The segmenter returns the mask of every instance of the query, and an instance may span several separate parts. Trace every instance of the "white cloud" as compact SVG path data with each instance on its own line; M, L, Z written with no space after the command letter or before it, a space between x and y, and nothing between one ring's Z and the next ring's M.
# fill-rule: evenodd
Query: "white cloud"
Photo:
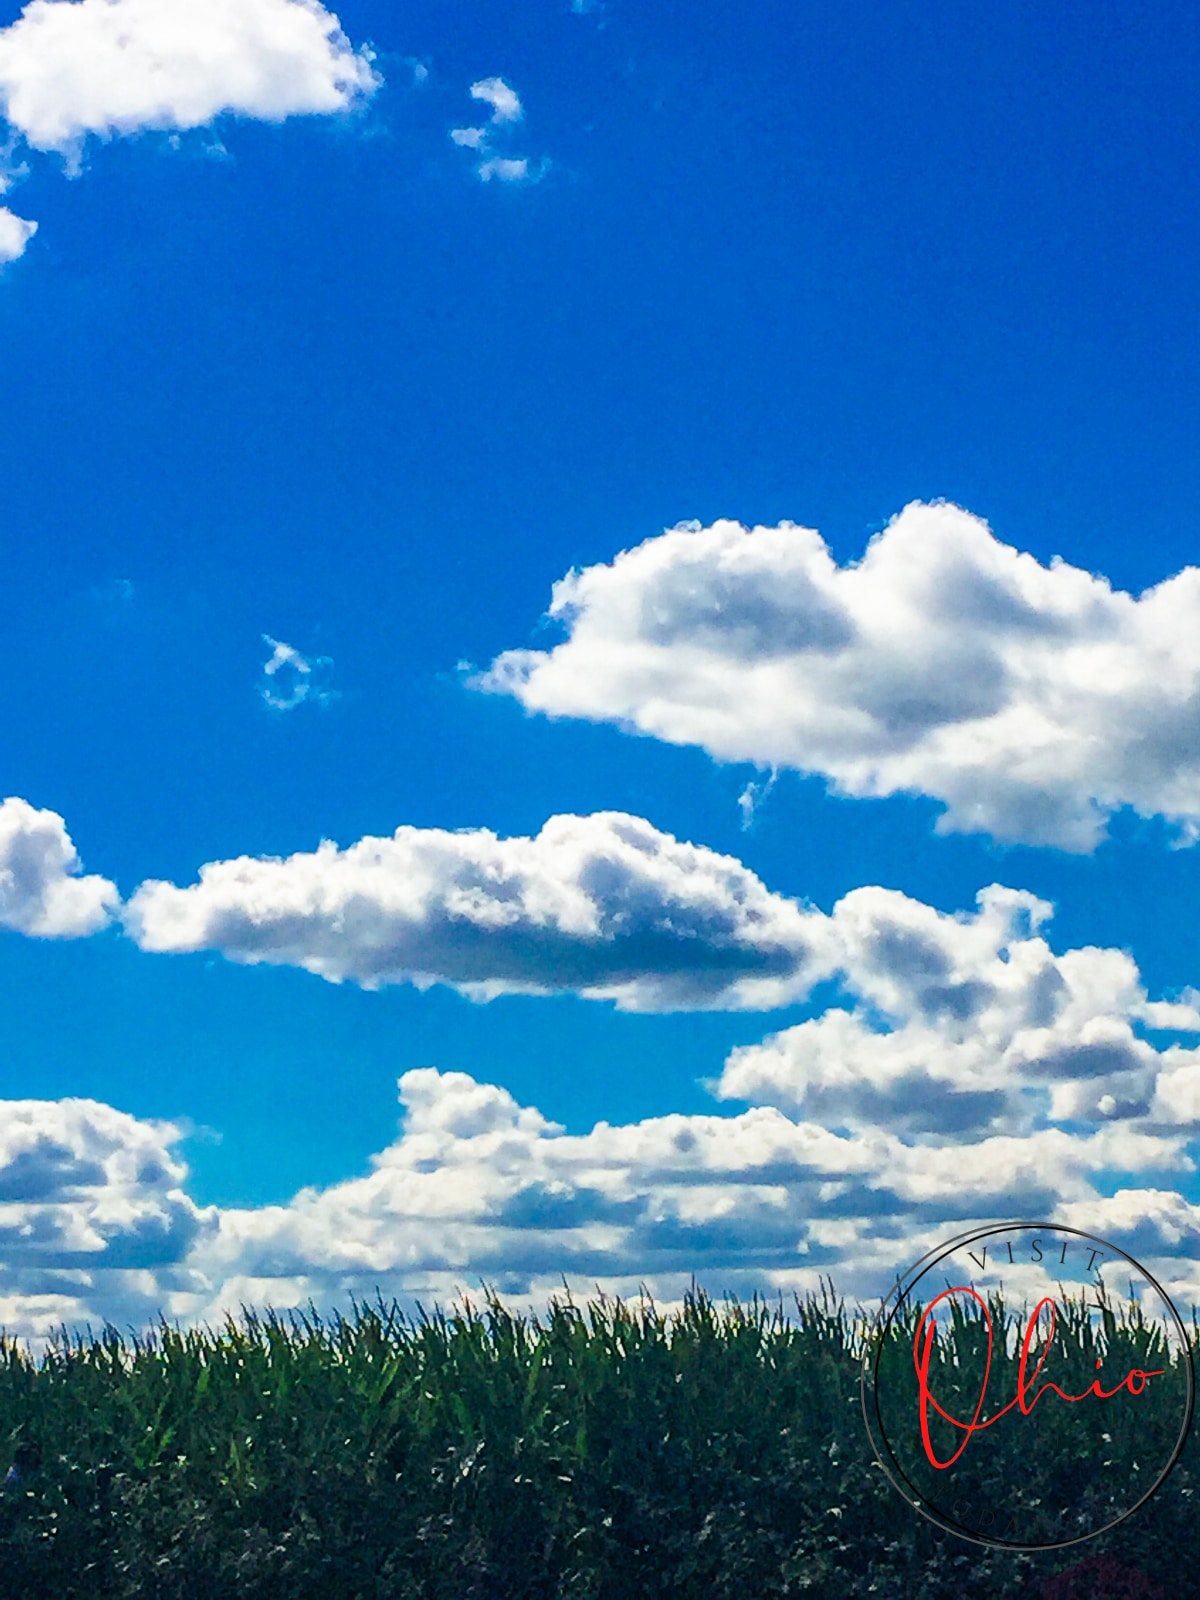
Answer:
M457 832L401 826L391 838L366 838L342 851L329 842L281 860L243 858L206 864L191 888L152 881L141 885L124 909L126 927L143 949L160 952L217 949L233 960L295 965L336 981L351 979L370 988L388 982L448 983L480 999L504 993L576 992L636 1010L776 1007L805 993L821 967L829 919L767 889L741 862L663 834L642 819L618 813L552 817L537 836L502 839L487 830Z
M473 98L491 106L492 112L487 125L452 128L449 136L456 145L476 152L480 158L474 169L481 182L530 183L540 181L550 163L544 158L535 168L526 157L507 155L496 151L494 146L495 130L499 129L501 137L524 118L523 106L515 90L500 77L490 77L471 84L470 93Z
M852 891L834 907L832 930L850 1009L838 1006L756 1044L734 1049L714 1090L719 1098L766 1104L828 1124L863 1131L884 1125L917 1144L933 1145L984 1136L1025 1135L1050 1125L1115 1126L1149 1132L1200 1124L1200 1050L1173 1044L1159 1049L1144 1037L1147 1027L1200 1035L1200 1014L1190 1002L1149 1002L1133 959L1120 950L1086 947L1055 955L1040 930L1052 908L1032 895L994 885L980 893L977 913L948 916L894 891L870 886Z
M165 954L215 950L238 962L293 965L335 982L447 984L480 1001L504 994L574 993L631 1010L770 1010L804 1001L818 981L837 977L847 998L818 1017L733 1054L716 1092L865 1128L883 1118L913 1135L965 1129L1023 1131L1043 1120L1109 1121L1152 1116L1170 1123L1200 1121L1200 1057L1176 1044L1160 1052L1145 1031L1200 1034L1200 993L1149 1001L1132 958L1120 950L1087 947L1056 955L1043 933L1053 907L1030 893L994 884L979 893L977 910L949 915L893 890L868 885L846 894L829 912L772 891L739 860L665 834L640 817L610 812L551 817L536 836L500 837L488 829L452 831L408 826L340 848L331 841L281 859L242 857L205 864L190 887L147 880L122 909L126 929L143 950Z
M852 890L827 915L772 893L739 862L673 839L634 817L554 817L535 839L417 829L290 858L212 863L191 889L146 883L129 907L129 927L146 950L221 949L235 960L292 962L336 979L448 981L470 992L571 990L644 1009L777 1004L833 974L841 992L814 1018L732 1051L709 1091L725 1106L712 1114L669 1114L572 1134L498 1085L422 1067L399 1078L403 1126L365 1173L273 1206L199 1209L188 1197L176 1124L148 1124L92 1102L0 1102L0 1322L34 1339L62 1321L214 1320L241 1304L346 1306L350 1295L444 1302L487 1281L520 1306L541 1307L566 1279L577 1294L650 1292L670 1306L696 1277L716 1295L809 1291L829 1274L846 1295L873 1298L928 1247L973 1224L1033 1213L1093 1231L1132 1251L1181 1300L1200 1302L1200 1208L1190 1199L1200 1128L1200 994L1150 999L1132 957L1114 948L1051 949L1046 936L1052 907L1028 892L990 885L972 911L949 914L880 886ZM7 916L78 866L60 819L10 800L0 811L9 832L57 844L33 851L35 888L5 902ZM20 913L16 925L38 932L40 914Z
M7 205L0 205L0 267L7 261L15 261L26 252L26 246L37 231L37 222L32 222L8 209Z
M180 1265L204 1228L217 1226L217 1212L200 1210L181 1188L187 1170L171 1153L184 1131L174 1124L142 1121L93 1100L68 1099L60 1101L0 1100L0 1326L38 1340L51 1334L59 1324L107 1319L144 1325L156 1315L163 1297L174 1286L202 1292L204 1280Z
M1189 841L1200 836L1200 571L1190 567L1136 597L1112 588L1104 578L1056 560L1049 567L995 539L983 521L951 505L913 504L872 540L861 560L838 568L818 533L790 524L749 530L734 522L681 526L555 584L550 611L569 636L554 649L506 651L476 686L513 695L530 711L612 722L672 743L699 746L720 761L756 763L823 775L839 795L871 797L905 793L931 796L946 807L939 830L986 831L1000 839L1088 851L1103 837L1108 816L1122 806L1178 824Z
M8 208L0 206L0 265L18 259L23 253L29 241L37 230L37 222L19 217Z
M335 698L337 693L327 686L327 678L333 664L329 657L307 658L290 645L264 634L262 641L271 648L272 654L264 665L260 694L267 705L276 711L290 711L307 701L324 704Z
M477 172L481 180L486 182L495 179L502 182L522 182L530 178L531 172L527 158L515 158L490 157L478 165Z
M741 826L744 832L751 828L758 812L774 789L778 774L773 768L766 779L760 782L749 781L739 795L737 802L741 815Z
M498 124L517 122L523 119L523 109L518 94L500 77L490 77L472 84L469 92L474 99L484 102L492 107L491 123Z
M328 114L348 110L373 92L378 83L368 51L354 49L342 32L337 18L314 0L31 0L17 21L0 32L0 104L10 125L32 147L76 157L86 136L112 137L150 129L184 130L204 126L224 113L275 122L297 114Z
M422 1067L400 1077L403 1127L366 1173L272 1206L200 1210L188 1198L175 1124L146 1124L91 1102L0 1103L0 1320L35 1339L63 1320L213 1320L246 1304L346 1306L350 1295L448 1301L485 1281L528 1309L543 1306L565 1278L576 1292L636 1293L643 1282L663 1304L678 1303L694 1275L715 1294L813 1290L826 1273L850 1296L876 1297L925 1249L968 1226L1031 1212L1091 1230L1132 1251L1183 1300L1200 1300L1200 1211L1178 1188L1194 1180L1200 1117L1200 1047L1146 1038L1159 1029L1200 1039L1198 995L1151 1000L1127 953L1090 947L1055 953L1044 938L1051 907L1031 894L992 885L972 912L950 915L878 886L851 891L827 918L772 895L738 863L672 840L631 817L555 818L535 840L402 830L394 838L282 861L216 863L190 891L147 884L134 900L144 946L167 950L216 945L239 960L284 960L373 983L413 968L413 951L461 987L571 987L645 1006L743 1002L756 982L796 988L797 972L840 971L842 997L813 1019L731 1052L713 1094L750 1105L738 1114L670 1114L573 1135L498 1085ZM784 959L764 981L772 951Z
M1195 1168L1179 1136L1049 1128L927 1147L908 1144L888 1128L845 1134L762 1105L734 1115L671 1114L571 1135L502 1088L460 1073L421 1068L399 1078L404 1125L365 1173L324 1189L303 1188L285 1205L199 1209L188 1200L182 1168L170 1151L181 1130L142 1122L88 1102L0 1104L0 1223L14 1243L0 1254L0 1321L34 1339L61 1321L148 1321L156 1315L212 1323L244 1304L347 1309L350 1296L444 1303L487 1282L519 1306L540 1307L567 1282L573 1292L635 1294L644 1283L661 1303L678 1303L695 1277L715 1295L813 1291L826 1274L849 1296L879 1297L922 1251L970 1224L1035 1211L1125 1242L1183 1298L1196 1298L1200 1210L1167 1186ZM1127 1176L1109 1199L1101 1191L1115 1172Z
M11 797L0 804L0 926L36 937L68 938L90 935L110 922L120 900L114 884L99 876L80 876L80 861L61 816L51 810L38 810L22 799Z

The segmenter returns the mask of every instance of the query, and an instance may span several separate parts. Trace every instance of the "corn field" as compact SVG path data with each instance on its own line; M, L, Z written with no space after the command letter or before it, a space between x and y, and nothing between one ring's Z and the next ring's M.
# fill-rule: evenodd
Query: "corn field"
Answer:
M541 1319L512 1315L497 1298L406 1319L394 1306L354 1304L350 1317L244 1313L217 1331L160 1327L139 1338L63 1336L36 1360L13 1341L0 1346L0 1596L7 1600L119 1597L393 1600L638 1600L669 1596L721 1599L996 1596L998 1600L1186 1600L1200 1595L1194 1499L1197 1464L1193 1442L1159 1493L1121 1527L1073 1549L1029 1555L972 1545L945 1534L907 1507L875 1462L864 1428L858 1377L867 1323L827 1290L795 1305L715 1303L695 1289L677 1315L601 1297L580 1308L565 1297Z

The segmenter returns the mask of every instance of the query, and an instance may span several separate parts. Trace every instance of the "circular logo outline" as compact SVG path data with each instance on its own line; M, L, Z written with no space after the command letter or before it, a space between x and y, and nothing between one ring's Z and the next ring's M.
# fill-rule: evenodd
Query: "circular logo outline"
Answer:
M1180 1313L1157 1279L1130 1254L1100 1237L1062 1223L1018 1220L975 1227L932 1248L895 1281L873 1319L861 1364L860 1391L865 1429L877 1462L898 1494L919 1514L944 1531L987 1548L1030 1553L1060 1549L1087 1541L1120 1525L1156 1495L1179 1460L1192 1425L1196 1394L1195 1367L1191 1344ZM1157 1292L1177 1327L1183 1352L1186 1398L1182 1427L1166 1464L1152 1484L1134 1504L1100 1528L1064 1539L1031 1545L968 1529L946 1512L932 1510L925 1496L912 1484L898 1462L884 1428L878 1402L878 1363L885 1336L903 1301L926 1274L955 1250L989 1237L1019 1229L1070 1234L1120 1258L1134 1268ZM879 1435L896 1472L890 1469L872 1429L868 1396L869 1381Z

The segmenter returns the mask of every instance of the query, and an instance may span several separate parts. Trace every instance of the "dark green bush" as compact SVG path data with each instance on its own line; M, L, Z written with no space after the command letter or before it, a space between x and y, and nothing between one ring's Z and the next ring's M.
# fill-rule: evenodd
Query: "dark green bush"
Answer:
M793 1308L713 1303L697 1290L676 1317L602 1298L580 1309L564 1299L542 1320L512 1316L498 1300L407 1321L395 1308L355 1306L351 1319L245 1314L218 1333L160 1328L146 1338L61 1339L38 1361L0 1339L0 1472L15 1467L0 1498L1 1600L89 1600L148 1595L166 1600L599 1600L735 1600L805 1595L813 1600L946 1600L977 1596L1027 1600L1200 1600L1200 1564L1191 1564L1196 1457L1192 1443L1157 1497L1119 1528L1075 1548L1037 1556L987 1550L946 1535L908 1508L874 1461L863 1424L858 1383L864 1325L828 1292Z

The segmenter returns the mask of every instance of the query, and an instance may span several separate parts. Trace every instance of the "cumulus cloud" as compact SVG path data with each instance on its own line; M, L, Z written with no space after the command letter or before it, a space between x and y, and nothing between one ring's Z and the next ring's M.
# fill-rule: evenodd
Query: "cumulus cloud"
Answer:
M1172 1003L1149 1001L1133 959L1120 950L1086 947L1055 955L1041 930L1052 908L1028 893L994 885L980 893L976 913L947 915L895 891L869 886L848 893L833 910L832 929L848 1001L756 1044L734 1049L714 1089L719 1098L766 1104L836 1127L862 1131L885 1125L915 1144L932 1145L988 1135L1024 1136L1049 1125L1116 1125L1156 1133L1182 1126L1200 1127L1200 1051L1174 1042L1160 1049L1145 1037L1148 1030L1200 1035L1200 1013L1190 999Z
M337 697L335 692L326 685L333 663L329 657L306 657L290 645L265 634L261 637L272 653L264 665L260 694L265 703L275 711L290 711L307 701L324 704Z
M457 146L476 152L479 157L475 170L480 180L486 182L495 180L505 183L536 181L543 176L548 164L545 159L535 168L526 157L507 155L494 149L497 132L502 140L508 130L523 120L524 112L518 93L500 77L490 77L471 84L471 97L491 107L491 115L486 124L453 128L449 136Z
M726 1008L770 1009L804 994L827 964L827 917L770 891L741 862L661 832L642 819L619 813L551 817L536 837L500 838L488 830L455 832L401 826L391 838L368 837L344 850L329 842L282 860L244 858L207 864L189 888L151 880L138 888L125 909L126 928L143 949L164 953L217 949L233 960L295 965L335 981L350 979L370 988L391 982L447 983L479 999L506 993L575 992L635 1010Z
M845 796L927 795L943 803L940 831L984 831L999 839L1091 851L1119 807L1169 819L1189 842L1200 836L1200 571L1190 567L1137 596L1114 589L1103 577L1056 560L1048 566L996 539L983 521L949 504L912 504L871 541L861 559L839 568L818 532L791 524L748 529L732 521L681 525L603 564L570 573L554 586L549 614L566 628L567 639L551 649L505 651L475 685L514 696L530 711L609 722L673 743L698 746L717 759L819 774Z
M216 1228L217 1212L199 1209L183 1190L186 1168L172 1153L184 1131L174 1124L143 1121L89 1099L0 1101L0 1325L31 1339L44 1339L59 1325L109 1320L144 1325L156 1316L166 1294L181 1287L200 1294L206 1281L182 1265L205 1228Z
M573 1135L503 1089L463 1073L421 1067L398 1080L403 1121L396 1140L370 1160L370 1171L325 1188L303 1188L285 1205L199 1209L188 1201L180 1164L170 1150L180 1130L148 1125L88 1102L0 1107L0 1227L11 1195L13 1249L0 1258L0 1321L32 1339L60 1322L149 1320L160 1311L185 1323L215 1322L244 1305L346 1309L350 1296L445 1303L488 1283L519 1306L537 1310L562 1289L635 1295L644 1283L662 1304L677 1304L695 1277L715 1295L808 1292L829 1274L848 1296L877 1300L909 1262L961 1227L1034 1211L1124 1242L1184 1299L1196 1296L1200 1210L1167 1186L1195 1169L1180 1133L1058 1127L917 1147L887 1127L849 1133L763 1105L733 1115L671 1114ZM1104 1195L1115 1173L1126 1183Z
M1033 1192L1052 1206L1059 1193L1076 1202L1096 1197L1094 1178L1114 1160L1154 1160L1167 1167L1181 1165L1176 1143L1118 1140L1108 1133L1076 1137L1054 1129L1029 1138L980 1140L965 1178L961 1151L915 1151L892 1134L844 1135L761 1106L734 1116L674 1114L572 1136L497 1086L480 1084L466 1074L419 1069L400 1078L405 1123L397 1142L372 1159L372 1172L322 1191L305 1190L286 1207L227 1210L189 1262L213 1285L212 1297L191 1307L192 1314L218 1314L244 1285L274 1281L298 1304L311 1295L320 1303L376 1286L412 1297L441 1296L487 1281L533 1303L562 1285L634 1294L643 1281L663 1300L680 1298L694 1274L716 1292L813 1288L832 1267L847 1287L889 1284L918 1235L977 1209L989 1218L1019 1209Z
M37 230L38 224L34 221L21 218L6 207L0 206L0 265L18 259L23 253L29 241Z
M1159 1115L1174 1123L1195 1120L1185 1108L1200 1101L1200 1079L1181 1045L1160 1054L1145 1033L1200 1034L1200 994L1150 1000L1129 954L1090 947L1055 954L1044 933L1053 907L1028 892L995 884L979 892L975 911L947 914L894 890L869 885L846 894L829 911L772 891L738 859L680 840L625 812L552 816L537 835L503 838L486 829L454 831L406 827L341 848L331 841L284 858L242 857L205 864L191 886L145 881L122 909L126 930L143 950L168 954L215 950L238 962L287 965L370 988L392 983L447 984L480 1001L504 994L574 993L636 1011L776 1009L806 1000L819 981L837 979L846 1002L732 1057L717 1092L864 1127L881 1117L920 1133L919 1117L934 1115L932 1127L1025 1130L1043 1113L1059 1120Z
M39 937L62 938L86 936L107 925L120 901L114 884L99 876L82 876L79 858L61 816L51 810L38 810L21 798L11 797L0 804L0 927Z
M1200 1208L1192 1201L1200 1123L1200 994L1150 997L1130 955L1104 947L1050 948L1051 905L1028 892L992 884L970 909L951 914L875 885L847 893L828 914L773 894L738 862L666 836L634 817L554 817L535 839L413 829L277 861L215 862L191 888L145 884L133 901L128 926L147 950L222 949L235 960L289 961L335 979L449 981L471 993L566 989L639 1007L775 1004L830 979L828 1003L808 1020L732 1050L712 1083L713 1112L664 1115L573 1134L499 1085L427 1066L400 1077L401 1129L364 1173L268 1207L198 1208L189 1198L176 1125L144 1123L94 1102L0 1103L0 1322L34 1339L61 1321L210 1321L246 1305L343 1307L378 1290L410 1308L490 1285L531 1310L562 1289L634 1294L644 1282L662 1304L676 1304L695 1277L715 1294L806 1293L828 1274L849 1297L878 1298L905 1266L955 1231L1031 1213L1086 1229L1130 1250L1183 1302L1200 1303ZM62 871L75 865L60 819L8 801L0 818L41 819Z
M33 148L76 156L88 134L104 138L151 129L184 130L205 126L223 113L276 122L297 114L329 114L347 110L371 94L378 84L368 50L355 50L342 32L337 17L314 0L31 0L15 23L0 31L0 105L11 127Z

